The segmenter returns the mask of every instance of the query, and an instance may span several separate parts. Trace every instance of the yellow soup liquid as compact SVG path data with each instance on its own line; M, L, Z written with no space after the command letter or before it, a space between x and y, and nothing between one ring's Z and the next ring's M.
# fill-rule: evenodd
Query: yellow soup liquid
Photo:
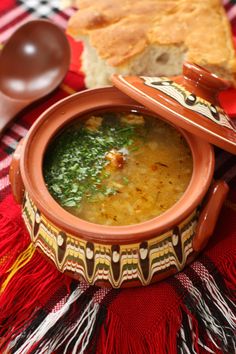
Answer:
M50 191L54 197L66 210L82 219L94 223L113 226L136 224L153 218L163 213L177 202L181 197L189 184L192 173L192 157L191 152L185 140L178 131L171 126L156 118L133 113L108 113L89 117L81 123L74 125L71 131L81 130L85 135L79 135L78 140L89 139L90 143L86 146L86 142L80 143L85 154L89 155L83 167L82 152L78 152L78 159L74 162L77 167L70 167L70 157L68 157L68 169L72 168L71 191L74 187L74 194L67 189L63 191L63 183L60 184L58 178L64 177L61 171L62 162L59 163L58 176L54 178L52 171L56 171L56 163L64 153L60 153L57 143L67 131L62 132L58 137L49 151L48 156L56 155L58 159L46 157L44 168L46 182ZM101 158L100 167L92 175L88 176L89 167L94 168L94 162ZM95 138L96 143L105 145L96 153L96 146L92 146ZM65 176L68 187L70 174L68 173ZM89 163L90 152L95 151ZM74 151L69 144L70 154L72 155ZM61 147L63 152L68 144L66 139L66 145ZM78 171L77 175L73 172L73 168ZM119 132L123 135L119 140ZM83 171L81 167L87 169Z

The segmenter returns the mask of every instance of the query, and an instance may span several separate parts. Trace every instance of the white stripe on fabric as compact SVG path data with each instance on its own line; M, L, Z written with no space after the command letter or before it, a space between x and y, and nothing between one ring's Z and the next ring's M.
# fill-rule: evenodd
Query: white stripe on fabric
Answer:
M55 351L64 344L63 353L72 353L67 351L72 341L79 335L78 339L75 342L82 346L83 350L81 353L83 353L89 341L91 333L94 327L95 320L96 320L99 309L99 305L94 303L92 299L80 315L77 320L67 331L67 333L63 332L59 333L52 337L37 349L35 353L47 353L47 349L50 348L50 353ZM80 334L79 332L84 325L83 329ZM88 324L84 327L85 322ZM86 337L88 339L86 342Z
M60 310L56 312L50 312L46 317L30 336L26 339L22 346L16 351L15 350L15 354L18 354L27 353L34 344L42 339L49 330L49 329L53 327L57 321L59 321L62 316L67 312L71 304L75 302L83 293L79 285L73 292L68 299L66 303L62 306ZM13 343L11 343L9 350L13 347ZM17 339L21 336L19 334L19 336Z
M73 349L72 354L77 354L78 347L80 344L81 343L81 348L79 354L83 354L85 351L89 343L90 337L92 333L96 319L96 316L99 310L99 305L97 304L93 304L94 312L90 311L88 314L89 319L88 320L88 324L86 328L80 334L75 344ZM78 334L78 329L77 332Z
M207 289L211 295L215 300L214 305L219 308L219 310L223 313L226 320L228 321L229 325L236 329L236 318L235 316L231 317L228 316L229 312L230 314L232 313L230 309L220 291L213 277L208 271L206 267L200 262L199 261L195 261L191 266L202 279L204 279L204 283ZM231 300L229 298L228 301L229 301L233 304Z
M19 136L24 137L27 133L29 131L22 126L16 123L11 127L11 130L18 134Z
M4 26L9 24L10 22L14 20L19 16L25 12L23 8L21 6L17 6L17 7L8 12L4 15L1 17L0 22L0 31Z
M182 344L181 342L182 346L181 349L184 354L192 354L189 349L186 343L186 339L185 332L183 328L183 326L181 326L180 331L181 338L182 340ZM195 352L194 350L194 354L198 354Z
M75 327L75 332L68 342L67 343L64 349L63 354L66 354L68 350L70 344L73 340L79 334L79 336L73 349L72 354L75 352L76 354L77 352L77 348L80 343L81 345L81 341L83 337L88 336L90 337L90 333L91 327L93 330L93 326L99 309L99 305L98 304L94 304L93 301L89 301L91 302L87 305L85 310L83 314L84 316L77 321L77 325ZM85 327L81 333L79 333L81 327L84 323L87 319L87 326Z
M1 141L7 146L15 150L18 144L18 141L7 135L4 135Z
M212 309L208 306L206 301L204 299L205 296L216 306L219 312L227 321L233 333L236 328L236 319L234 314L232 310L228 307L227 301L229 301L233 304L228 297L226 302L226 300L215 282L214 278L211 276L205 266L199 262L195 261L191 266L198 274L201 278L203 282L204 287L204 298L199 289L195 287L191 279L184 273L179 273L176 277L182 284L184 288L186 288L189 294L194 301L197 310L203 321L204 322L207 334L212 343L219 349L220 349L214 338L220 339L225 347L227 348L230 339L226 337L225 328L221 326L219 322L215 313L212 313ZM233 344L235 348L235 343L232 338Z
M7 175L3 177L0 179L0 191L1 191L7 187L7 185L8 187L10 183L9 179L9 175Z
M191 331L191 333L194 339L196 339L196 334L193 329L192 322L192 318L188 315L187 314L189 326ZM201 346L207 351L212 354L215 354L212 350L202 343L200 339L198 337L198 344ZM192 350L194 354L195 352L194 345L192 342ZM183 328L183 325L182 326Z
M0 161L0 170L2 170L10 166L10 164L12 160L12 155L8 155L7 157Z

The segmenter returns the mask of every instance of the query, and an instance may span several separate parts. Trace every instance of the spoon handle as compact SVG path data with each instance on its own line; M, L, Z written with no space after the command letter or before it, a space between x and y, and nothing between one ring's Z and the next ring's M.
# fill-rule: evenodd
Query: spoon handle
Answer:
M13 98L11 98L5 95L0 91L0 136L1 136L13 120L17 113L22 109L28 104L28 101L20 101Z

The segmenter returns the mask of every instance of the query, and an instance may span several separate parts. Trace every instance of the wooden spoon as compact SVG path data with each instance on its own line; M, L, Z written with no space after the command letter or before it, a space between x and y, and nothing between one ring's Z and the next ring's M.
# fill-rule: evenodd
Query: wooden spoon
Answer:
M70 60L70 49L65 35L62 30L51 22L46 20L35 20L22 25L11 37L4 46L0 55L0 136L17 113L32 102L48 94L56 88L63 79L68 69Z

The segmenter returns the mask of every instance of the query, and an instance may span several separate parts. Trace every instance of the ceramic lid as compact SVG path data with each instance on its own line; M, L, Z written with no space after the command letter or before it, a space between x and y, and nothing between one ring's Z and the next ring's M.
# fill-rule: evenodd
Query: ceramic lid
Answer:
M125 93L168 121L183 128L188 131L217 146L236 155L236 124L231 120L220 106L218 99L219 92L228 88L229 83L197 65L186 62L183 66L183 75L181 76L168 78L164 77L129 76L113 75L112 80L115 86Z

